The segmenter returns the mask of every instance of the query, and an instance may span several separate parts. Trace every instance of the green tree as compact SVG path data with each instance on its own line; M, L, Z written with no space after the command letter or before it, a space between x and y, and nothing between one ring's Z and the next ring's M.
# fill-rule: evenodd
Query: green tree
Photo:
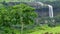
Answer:
M26 24L31 24L34 23L34 18L36 18L37 17L37 14L34 12L35 9L29 6L26 5L24 4L20 4L20 5L13 6L14 9L11 9L13 10L16 11L16 16L17 16L16 19L18 20L19 19L19 21L16 21L21 24L21 34L23 34L24 25L26 25ZM19 22L20 21L20 22Z

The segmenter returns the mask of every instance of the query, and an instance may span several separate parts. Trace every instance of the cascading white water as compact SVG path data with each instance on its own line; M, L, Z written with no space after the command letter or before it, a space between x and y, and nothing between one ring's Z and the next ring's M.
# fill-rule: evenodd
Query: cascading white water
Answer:
M52 5L48 5L49 9L49 17L52 18L53 18L53 6Z
M49 17L52 18L53 18L53 6L52 5L48 5L49 9ZM54 23L56 21L53 19L51 19L50 22Z
M53 18L53 6L52 5L48 5L49 9L49 17L52 18ZM36 2L42 6L43 6L45 5L41 2ZM46 5L47 7L47 4Z

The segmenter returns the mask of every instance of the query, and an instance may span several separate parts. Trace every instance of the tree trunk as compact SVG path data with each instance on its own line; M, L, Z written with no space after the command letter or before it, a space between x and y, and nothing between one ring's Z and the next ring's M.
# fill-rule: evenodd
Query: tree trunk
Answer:
M23 17L21 17L21 34L23 34L24 25L23 21Z

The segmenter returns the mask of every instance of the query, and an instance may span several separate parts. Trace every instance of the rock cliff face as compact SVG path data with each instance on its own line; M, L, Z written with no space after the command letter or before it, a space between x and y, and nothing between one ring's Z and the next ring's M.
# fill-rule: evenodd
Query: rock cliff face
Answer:
M39 15L45 17L43 16L48 16L48 7L47 6L45 7L46 6L43 7L40 5L36 3L35 2L35 6L32 2L30 5L34 6L32 7L37 7L36 10L36 11ZM53 1L55 2L45 1L47 2L43 2L43 3L52 5L53 7L54 12L54 16L59 16L60 14L60 1ZM58 5L58 3L59 3L59 4Z

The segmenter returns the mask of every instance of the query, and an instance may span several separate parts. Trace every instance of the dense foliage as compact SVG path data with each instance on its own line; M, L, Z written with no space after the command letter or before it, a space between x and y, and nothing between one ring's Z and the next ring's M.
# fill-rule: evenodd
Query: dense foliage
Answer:
M5 32L7 34L8 32L8 34L12 33L11 34L15 33L16 34L18 32L14 32L14 29L13 24L15 26L16 25L20 25L22 29L24 27L22 26L29 24L34 23L34 18L38 15L34 12L34 8L31 7L24 4L19 4L21 5L8 6L7 7L3 5L4 6L0 8L0 27L1 31ZM10 32L11 33L9 33L9 32ZM2 34L3 34L3 33L2 32Z

